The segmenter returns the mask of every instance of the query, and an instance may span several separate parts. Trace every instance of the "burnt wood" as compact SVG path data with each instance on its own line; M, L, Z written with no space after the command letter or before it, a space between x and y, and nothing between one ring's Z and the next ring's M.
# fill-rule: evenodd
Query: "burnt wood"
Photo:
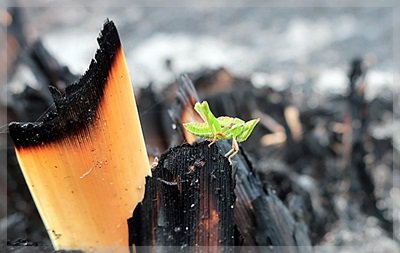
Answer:
M296 221L288 209L272 190L266 188L255 173L250 159L246 154L242 148L240 153L233 158L233 166L235 173L236 183L235 192L237 196L235 212L235 221L241 234L244 239L244 246L256 245L257 246L269 246L268 248L262 247L253 249L263 253L266 249L276 252L312 252L311 243L309 238L307 225L301 222ZM227 152L230 148L230 143L227 141L219 141L217 144L222 153ZM274 246L278 246L275 250L271 250ZM293 246L291 247L278 247L280 246Z
M100 48L96 51L95 58L91 63L88 70L77 82L67 87L64 95L55 88L50 89L56 105L56 110L51 111L44 116L43 122L35 123L20 123L16 122L10 123L9 128L10 134L17 148L22 147L41 145L43 143L47 143L58 140L66 136L83 130L94 120L96 111L103 96L104 90L107 83L108 75L112 68L116 55L121 48L121 44L117 30L113 22L107 20L104 25L99 37L98 41Z
M217 251L226 250L225 246L233 246L237 241L235 234L234 209L235 201L234 188L235 182L232 177L230 164L226 158L220 154L216 145L208 147L209 141L193 144L185 144L170 149L160 157L158 164L153 170L153 176L147 179L145 198L133 213L133 217L129 220L130 244L137 246L177 246L185 248L191 246L212 246Z

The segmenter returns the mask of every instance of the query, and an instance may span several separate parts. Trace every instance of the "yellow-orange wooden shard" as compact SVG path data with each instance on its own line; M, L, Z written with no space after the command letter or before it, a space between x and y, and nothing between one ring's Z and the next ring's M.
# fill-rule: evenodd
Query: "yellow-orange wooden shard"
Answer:
M128 252L128 232L127 221L136 205L144 196L145 177L151 173L132 87L124 55L115 26L112 22L107 21L98 40L100 47L89 69L79 81L66 91L66 97L53 90L57 111L47 115L44 122L32 124L11 123L9 129L15 143L17 156L25 178L55 249L80 249L89 252Z

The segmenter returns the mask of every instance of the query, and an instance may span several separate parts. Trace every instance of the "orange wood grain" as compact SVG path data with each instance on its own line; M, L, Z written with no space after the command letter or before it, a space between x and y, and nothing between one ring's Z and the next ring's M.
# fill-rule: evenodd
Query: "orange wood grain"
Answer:
M86 128L74 135L70 135L57 141L33 147L16 149L18 159L34 200L50 236L52 243L56 249L80 249L89 252L128 252L128 233L127 220L138 203L143 199L144 193L145 177L151 174L149 163L130 78L122 48L120 48L116 56L105 87L105 93L96 112L96 119Z

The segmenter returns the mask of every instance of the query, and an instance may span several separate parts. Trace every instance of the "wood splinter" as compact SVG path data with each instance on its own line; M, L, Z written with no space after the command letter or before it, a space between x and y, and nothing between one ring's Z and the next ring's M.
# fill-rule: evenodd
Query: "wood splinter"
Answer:
M66 88L65 95L55 88L50 89L57 109L46 114L42 123L13 123L9 125L10 134L14 141L17 157L26 181L42 219L49 233L53 245L56 250L82 250L86 252L128 252L128 228L126 222L136 205L142 200L144 195L145 177L151 175L150 168L129 73L117 30L112 21L106 21L98 39L99 47L86 73L76 82Z

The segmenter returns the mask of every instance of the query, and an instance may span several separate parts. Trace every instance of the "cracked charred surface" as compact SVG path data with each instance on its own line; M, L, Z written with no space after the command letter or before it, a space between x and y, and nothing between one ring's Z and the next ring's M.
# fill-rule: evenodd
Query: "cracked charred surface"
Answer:
M135 210L132 218L128 221L130 229L130 244L137 246L196 246L215 246L216 252L221 251L221 247L237 245L238 239L235 235L234 208L235 197L234 192L235 183L231 173L231 168L227 159L219 153L217 146L208 147L209 141L193 144L185 144L170 149L160 157L158 164L153 170L153 176L147 179L145 199Z

